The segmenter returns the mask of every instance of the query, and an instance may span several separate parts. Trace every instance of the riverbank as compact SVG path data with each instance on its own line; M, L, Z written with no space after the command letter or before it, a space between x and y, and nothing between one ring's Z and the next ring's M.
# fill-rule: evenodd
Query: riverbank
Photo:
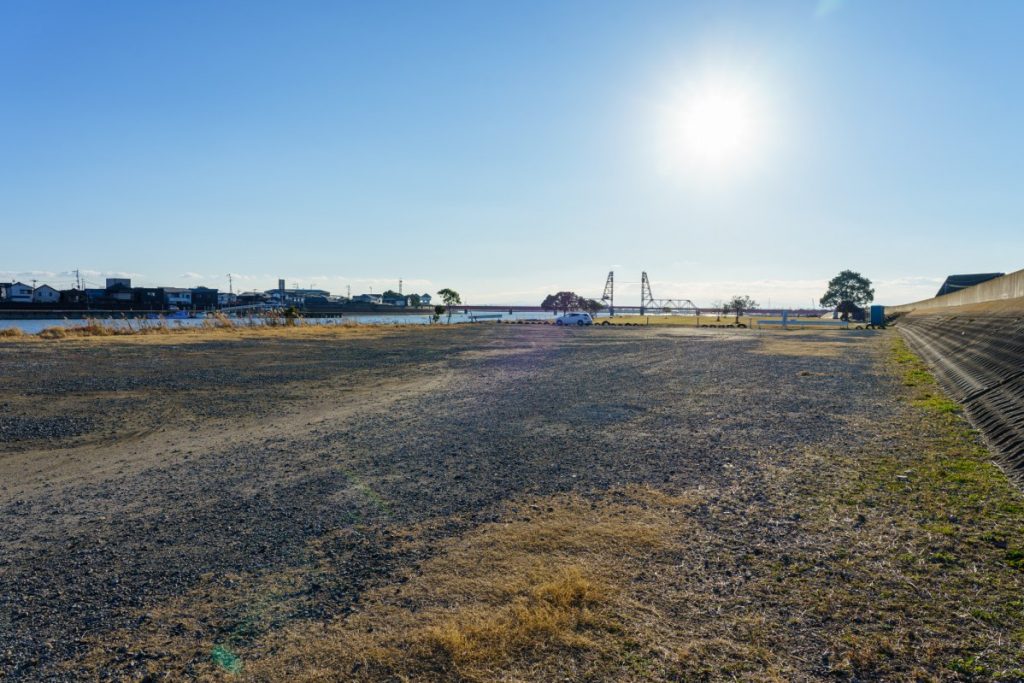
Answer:
M133 308L129 306L110 308L67 307L60 304L0 304L0 321L9 320L61 319L78 320L144 319L153 317L168 318L182 312L178 309ZM319 318L332 318L350 315L430 315L434 310L430 307L403 307L374 304L355 303L342 306L318 306L300 309L299 313L304 317ZM193 317L201 317L219 315L230 315L234 317L246 317L251 314L234 307L228 307L224 310L216 309L183 311ZM266 311L281 313L284 307Z
M890 332L835 335L692 329L477 325L392 328L265 330L0 344L0 635L0 672L15 681L167 676L171 680L548 680L565 677L594 680L1019 680L1024 586L1019 537L1024 504L960 417Z
M0 322L18 320L131 320L153 318L169 318L182 313L178 310L158 309L134 309L128 306L108 309L78 307L68 308L58 304L0 304ZM363 303L353 303L339 306L312 306L299 308L298 314L302 317L314 319L327 318L362 317L429 316L435 312L431 306L408 307ZM553 313L534 306L503 306L484 305L480 306L456 306L452 311L461 315L498 313L513 316L517 314L528 314L551 317ZM221 309L186 311L192 317L201 317L225 315L238 319L244 319L253 315L282 314L283 308L252 311L237 307Z

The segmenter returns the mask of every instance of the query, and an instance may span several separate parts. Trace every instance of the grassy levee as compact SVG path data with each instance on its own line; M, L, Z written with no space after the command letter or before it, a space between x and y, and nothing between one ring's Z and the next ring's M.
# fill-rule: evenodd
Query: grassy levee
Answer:
M819 524L848 538L834 556L857 573L843 574L844 585L834 587L834 618L850 620L840 639L849 646L848 663L853 672L873 677L915 680L1024 680L1024 498L999 468L955 402L946 397L922 361L894 334L883 353L901 388L900 400L907 409L897 422L901 426L892 451L838 454L836 461L846 472L832 471L828 486L805 490L812 498ZM877 426L868 422L854 427L870 431ZM913 590L898 590L899 583Z

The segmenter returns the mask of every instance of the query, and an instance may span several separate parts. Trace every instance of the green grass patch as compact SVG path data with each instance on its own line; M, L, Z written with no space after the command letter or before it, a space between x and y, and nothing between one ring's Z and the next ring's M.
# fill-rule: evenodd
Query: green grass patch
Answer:
M1006 553L1006 562L1015 569L1020 570L1024 570L1024 549L1014 549Z
M848 603L857 629L832 647L844 657L835 670L846 666L849 674L866 679L912 680L893 663L901 658L919 662L944 652L936 663L947 672L939 679L1017 681L1024 658L1021 644L1024 633L1024 547L1019 544L1024 523L1024 498L1008 479L964 417L961 407L944 394L925 364L895 335L885 355L908 414L899 418L899 448L860 455L832 454L847 465L848 474L826 487L812 481L807 491L820 511L811 517L816 525L840 534L851 524L861 533L850 538L847 546L871 555L871 569L839 566L833 557L824 566L841 580L827 584L831 599L821 613L841 621ZM882 614L903 614L914 636L877 632L866 626ZM924 641L918 639L923 630L909 625L917 618L932 634ZM887 548L873 543L878 538L899 539Z
M943 396L931 394L926 394L921 397L914 399L914 404L941 414L955 414L961 412L961 408L959 404Z

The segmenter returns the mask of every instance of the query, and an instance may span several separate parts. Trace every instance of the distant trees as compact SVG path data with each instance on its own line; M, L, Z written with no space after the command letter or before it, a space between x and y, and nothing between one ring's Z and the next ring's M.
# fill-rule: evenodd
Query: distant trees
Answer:
M829 281L827 290L820 300L822 306L827 308L840 307L845 301L861 307L873 301L874 293L870 280L858 273L851 270L844 270Z
M550 294L541 302L541 308L547 311L552 311L557 313L559 310L566 312L574 309L579 298L574 292L566 291L562 291L555 294Z
M549 295L542 301L541 308L547 311L552 311L557 313L559 311L568 312L572 310L578 310L587 312L593 315L605 307L602 303L593 299L589 299L582 297L571 291L562 291L555 294Z
M420 306L422 301L421 300L421 296L418 294L411 294L408 298L410 306L416 308Z
M717 298L716 300L712 302L711 309L715 311L717 321L720 321L723 314L727 315L728 313L725 302Z
M579 308L584 311L589 313L593 316L606 306L602 303L594 299L580 298L579 302Z
M731 312L735 314L735 320L738 325L740 316L745 312L758 307L759 304L750 297L745 295L741 296L735 295L728 301L724 303L722 308L723 313L727 314Z
M445 288L436 292L441 298L444 303L444 312L447 313L447 322L450 323L452 312L452 307L461 304L461 298L458 292L449 288Z

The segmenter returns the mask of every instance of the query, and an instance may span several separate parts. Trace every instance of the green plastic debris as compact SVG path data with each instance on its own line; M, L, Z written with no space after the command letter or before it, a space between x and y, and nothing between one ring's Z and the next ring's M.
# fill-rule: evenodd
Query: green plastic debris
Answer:
M211 655L213 662L222 669L233 674L238 673L242 667L242 659L223 646L219 645L213 648Z

